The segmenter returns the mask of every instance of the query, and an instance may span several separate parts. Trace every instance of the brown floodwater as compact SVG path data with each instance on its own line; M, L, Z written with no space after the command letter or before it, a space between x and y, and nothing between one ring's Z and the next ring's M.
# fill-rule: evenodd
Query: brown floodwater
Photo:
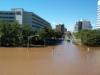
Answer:
M63 42L63 43L57 46L52 46L43 48L39 47L41 48L0 48L0 75L100 75L100 48L89 47L81 46L76 46L71 43L65 42Z

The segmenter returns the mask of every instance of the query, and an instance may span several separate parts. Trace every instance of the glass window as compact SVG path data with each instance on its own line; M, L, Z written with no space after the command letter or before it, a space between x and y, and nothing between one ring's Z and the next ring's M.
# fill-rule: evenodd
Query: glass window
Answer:
M16 15L21 15L21 13L22 12L18 11L17 10Z

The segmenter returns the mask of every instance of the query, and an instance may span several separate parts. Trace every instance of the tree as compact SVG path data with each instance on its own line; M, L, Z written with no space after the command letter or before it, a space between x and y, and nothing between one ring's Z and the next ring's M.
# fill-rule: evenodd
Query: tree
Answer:
M19 40L19 37L18 39L20 32L19 31L20 25L16 22L11 23L7 22L0 22L0 28L1 40L1 44L4 46L13 46L18 44Z
M39 35L39 38L42 40L46 39L50 39L53 35L52 34L53 32L51 28L45 27L41 29L37 32L37 35Z
M25 44L26 45L28 41L28 37L35 34L33 32L32 26L25 24L24 23L21 27L21 34L22 40L22 44Z
M82 30L82 31L75 33L75 36L80 39L81 39L81 42L86 45L93 46L100 46L100 30Z

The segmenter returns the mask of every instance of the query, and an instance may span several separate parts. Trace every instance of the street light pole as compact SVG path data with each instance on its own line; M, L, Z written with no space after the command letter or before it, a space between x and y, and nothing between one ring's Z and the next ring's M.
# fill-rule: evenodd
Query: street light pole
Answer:
M44 48L45 46L45 38L44 40Z
M1 34L0 36L0 47L1 45Z
M28 40L27 47L29 47L29 41L30 37L29 35Z

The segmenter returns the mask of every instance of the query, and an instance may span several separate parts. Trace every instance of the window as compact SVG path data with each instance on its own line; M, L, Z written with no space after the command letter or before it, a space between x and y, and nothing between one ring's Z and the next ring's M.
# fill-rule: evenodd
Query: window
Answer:
M14 19L14 17L9 17L10 19Z
M9 15L14 15L16 13L9 13Z
M18 11L17 10L16 15L21 15L21 13L22 12Z

